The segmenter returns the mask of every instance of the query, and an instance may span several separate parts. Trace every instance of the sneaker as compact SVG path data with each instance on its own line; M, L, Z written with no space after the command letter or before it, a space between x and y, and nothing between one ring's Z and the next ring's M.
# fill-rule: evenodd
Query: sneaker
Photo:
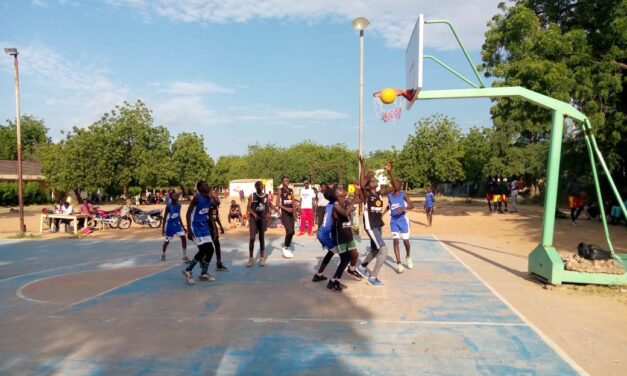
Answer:
M288 258L289 259L294 257L294 256L290 249L286 247L285 246L282 250L282 254L284 258Z
M352 270L348 269L347 272L347 274L355 280L360 281L364 278L355 270Z
M252 267L254 263L254 259L251 257L249 257L249 259L246 265L248 267Z
M408 269L412 269L413 267L413 261L411 257L407 257L406 260L406 262Z
M331 290L340 293L338 292L342 292L343 289L342 286L339 281L329 281L327 284L327 288Z
M262 267L266 265L266 261L265 257L260 257L259 260L259 266L261 266Z
M191 272L185 271L187 270L182 270L182 273L185 279L188 284L192 285L194 284L193 273Z
M164 252L161 256L160 260L163 262L167 261L166 260L166 257Z
M363 278L369 278L370 276L369 272L367 268L361 265L357 267L356 270Z
M218 272L227 272L230 270L221 262L216 265L216 269L214 269Z
M369 284L375 287L383 287L384 285L379 279L375 277L371 277L367 279L368 284Z
M207 273L204 273L200 275L198 279L201 281L215 281L215 277L214 276Z
M182 258L182 262L187 263L189 263L191 260L190 261L189 257L185 256Z
M403 265L399 262L398 264L397 262L397 270L398 274L402 274L404 271Z
M318 282L322 281L327 280L327 279L328 278L323 275L319 275L315 274L313 278L312 277L312 282Z
M577 225L577 221L572 221L572 227L576 227Z

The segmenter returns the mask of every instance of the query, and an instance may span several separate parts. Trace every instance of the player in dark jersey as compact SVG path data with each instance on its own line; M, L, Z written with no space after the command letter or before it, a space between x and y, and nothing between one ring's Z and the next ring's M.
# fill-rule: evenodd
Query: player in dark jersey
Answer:
M319 282L327 279L323 274L324 270L331 260L334 255L338 253L333 216L334 204L337 200L337 192L335 188L328 188L323 192L325 199L330 202L326 205L324 214L317 233L317 237L322 245L323 249L328 251L323 259L317 272L312 279L313 282ZM351 257L349 269L347 272L353 279L360 280L363 278L360 274L356 272L355 267L358 257L358 250L355 248L349 250ZM353 205L361 202L356 197L352 202Z
M228 271L228 267L227 269L222 262L221 255L221 248L219 238L219 234L224 234L224 230L221 223L219 216L219 209L220 203L219 194L217 190L212 190L211 196L212 200L212 206L209 218L211 229L212 227L212 239L214 244L216 259L216 271L223 272ZM220 230L218 233L218 225Z
M197 193L192 200L186 214L188 226L188 239L193 240L198 247L198 251L186 269L183 270L183 274L188 284L194 284L194 281L192 272L197 263L201 263L201 274L198 280L205 281L212 281L216 279L208 273L208 269L214 250L210 226L208 217L212 206L209 187L205 181L200 181L197 185Z
M282 250L282 254L284 258L293 258L294 256L290 249L291 243L295 232L294 227L295 222L294 217L295 210L299 209L295 203L293 190L289 186L289 179L285 175L281 179L282 185L279 190L276 201L276 207L281 210L281 221L284 227L286 233Z
M176 236L179 236L181 240L183 252L183 262L188 262L189 258L187 257L186 248L187 244L185 234L186 230L183 224L180 214L181 210L181 206L178 193L172 192L166 196L166 208L164 214L165 219L163 222L162 234L165 238L162 249L161 261L166 261L165 253L170 241Z
M371 241L371 246L369 251L365 260L357 270L363 276L368 279L369 284L376 287L382 287L383 283L378 278L379 271L383 265L388 252L382 236L382 228L384 225L382 218L383 206L383 201L381 195L385 195L396 190L400 190L400 184L393 174L392 169L392 163L388 162L383 169L388 173L393 187L383 188L377 192L377 181L373 175L366 177L364 162L364 158L359 155L359 160L361 168L360 183L362 196L365 203L363 220L365 230ZM371 273L369 272L367 266L373 259L377 259Z
M351 260L351 255L357 253L356 243L353 238L353 229L351 215L355 208L355 204L359 202L359 196L357 196L353 202L349 202L346 198L347 194L342 188L336 188L335 191L336 200L333 205L333 238L337 245L336 249L340 257L340 262L333 277L328 281L327 288L338 292L342 292L343 286L340 281L344 270L346 269Z
M257 181L255 184L256 191L249 197L248 204L248 212L250 216L249 223L249 231L250 235L249 242L249 259L246 267L252 267L254 262L254 247L255 237L258 232L259 235L260 250L259 265L261 266L265 266L265 242L264 235L267 228L267 224L271 214L271 210L275 206L268 200L268 196L263 191L264 186L261 181Z

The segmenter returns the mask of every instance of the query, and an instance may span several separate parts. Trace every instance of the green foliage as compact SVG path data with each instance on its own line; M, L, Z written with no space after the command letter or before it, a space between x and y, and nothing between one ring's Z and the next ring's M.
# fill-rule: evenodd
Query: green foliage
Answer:
M46 192L42 191L39 184L35 182L26 182L23 187L23 199L25 205L36 204L42 204L50 202L49 196ZM14 206L18 205L18 187L17 182L0 182L0 206Z
M510 6L499 4L501 12L493 17L490 23L482 53L484 71L486 76L495 78L494 86L521 86L573 104L590 118L600 147L615 177L624 180L627 155L627 124L626 120L627 98L625 94L627 65L627 0L517 0ZM521 146L545 141L548 136L550 121L550 112L529 103L514 99L499 99L491 110L496 131L508 136L515 143ZM585 161L585 150L574 143L567 143L564 148L570 156L569 161L578 161L564 166L583 172L589 168ZM497 169L495 162L489 169Z
M48 128L46 128L43 120L30 115L22 115L20 119L22 150L22 159L28 161L38 160L37 150L41 146L49 144L50 141L47 135ZM0 125L0 160L17 160L16 123L8 119L5 125Z
M441 182L453 182L460 181L465 178L465 172L461 161L464 155L461 131L455 120L440 114L436 114L428 118L423 118L416 123L414 134L409 136L397 159L397 168L399 177L414 184L430 183L434 186Z
M205 149L203 137L193 133L184 133L178 135L172 146L172 150L171 163L174 175L174 180L180 185L186 188L194 188L197 182L201 180L209 181L214 167L214 161L207 153Z

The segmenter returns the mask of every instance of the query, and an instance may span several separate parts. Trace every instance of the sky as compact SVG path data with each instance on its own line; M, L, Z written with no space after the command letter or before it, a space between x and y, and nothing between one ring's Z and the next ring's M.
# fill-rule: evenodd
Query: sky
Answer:
M19 50L21 112L44 119L53 140L59 140L72 126L86 127L124 101L143 100L153 112L155 125L165 125L174 137L181 132L194 132L203 135L208 153L216 159L221 155L246 153L248 145L273 143L280 146L288 146L306 140L327 144L342 143L353 149L358 149L359 101L359 34L351 28L351 20L361 15L371 23L365 32L364 101L364 152L402 146L418 120L436 113L454 117L464 131L472 127L490 127L490 100L483 99L416 102L411 111L404 111L396 124L384 124L375 114L372 93L386 87L405 88L405 50L418 15L423 13L427 19L448 19L455 25L475 64L481 64L480 52L488 22L497 11L498 0L389 0L385 1L313 0L1 0L0 5L0 47L15 47ZM425 54L432 54L473 80L474 75L446 25L425 24ZM15 118L15 105L12 57L2 54L0 58L0 120ZM431 61L424 61L424 89L465 88L469 86Z

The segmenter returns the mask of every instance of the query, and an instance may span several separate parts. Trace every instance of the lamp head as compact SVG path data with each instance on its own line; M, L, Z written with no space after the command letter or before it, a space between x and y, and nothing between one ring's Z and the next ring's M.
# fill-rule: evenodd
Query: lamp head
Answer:
M369 22L366 18L362 17L357 17L359 18L355 18L352 22L352 27L354 30L361 31L365 30L368 26Z
M12 56L17 56L18 54L18 52L16 48L4 48L5 53L6 53Z

